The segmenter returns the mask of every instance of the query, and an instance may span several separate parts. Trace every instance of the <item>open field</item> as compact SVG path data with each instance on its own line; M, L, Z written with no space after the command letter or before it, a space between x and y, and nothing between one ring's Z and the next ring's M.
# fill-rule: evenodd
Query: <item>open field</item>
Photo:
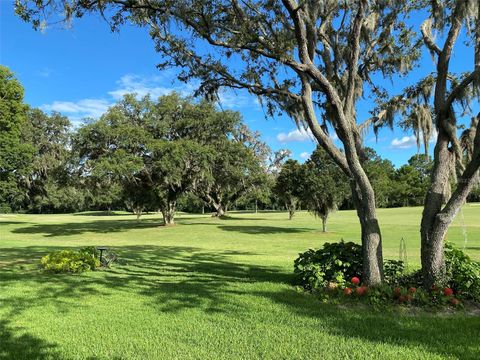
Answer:
M449 316L413 315L340 308L320 303L315 297L297 292L291 286L293 261L299 252L320 246L324 241L359 240L359 228L354 211L343 211L334 214L329 223L329 233L322 234L320 221L307 213L299 213L289 222L285 213L231 214L231 219L221 220L206 216L181 214L176 227L160 227L160 215L147 215L137 224L133 215L100 216L96 213L65 215L0 215L0 359L321 359L373 358L384 359L480 359L480 318L460 314ZM127 262L108 270L76 275L53 275L41 273L37 267L40 257L50 251L67 247L108 245ZM400 238L405 238L410 266L418 266L420 208L379 209L384 239L384 250L386 258L398 258ZM480 204L466 205L450 230L447 239L464 248L473 258L480 259Z

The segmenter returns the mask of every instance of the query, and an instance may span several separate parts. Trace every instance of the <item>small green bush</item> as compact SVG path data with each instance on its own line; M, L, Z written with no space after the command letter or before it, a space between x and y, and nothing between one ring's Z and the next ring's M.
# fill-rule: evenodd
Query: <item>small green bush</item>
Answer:
M399 280L403 275L405 271L405 266L403 261L399 260L387 260L385 261L384 262L384 279L386 283L391 285L396 284L398 284Z
M294 263L294 272L297 278L297 283L306 289L311 290L326 286L329 282L333 282L339 285L344 285L350 279L355 276L361 276L362 268L362 246L351 242L346 242L342 241L338 243L325 243L322 249L315 250L311 249L303 253L301 253Z
M63 250L55 251L41 258L41 267L47 271L57 273L80 273L86 271L93 270L101 265L100 264L97 251L93 246L88 248L84 248L78 251L70 250Z
M480 263L473 260L462 251L447 243L445 246L445 253L446 275L448 283L455 293L459 293L462 297L471 299L478 302L480 301Z

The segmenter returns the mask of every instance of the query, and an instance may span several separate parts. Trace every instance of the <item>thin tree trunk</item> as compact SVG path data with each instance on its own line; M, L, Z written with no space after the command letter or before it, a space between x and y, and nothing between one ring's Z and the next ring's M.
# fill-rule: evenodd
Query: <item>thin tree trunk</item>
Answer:
M175 225L175 221L174 221L176 209L176 201L172 200L174 201L167 201L167 205L165 209L162 209L162 213L164 221L164 225L167 226Z
M322 230L324 233L327 232L327 221L326 217L322 217Z
M289 208L289 220L292 220L293 216L294 216L295 210L291 208Z
M258 203L256 198L255 200L255 213L259 212L258 211Z

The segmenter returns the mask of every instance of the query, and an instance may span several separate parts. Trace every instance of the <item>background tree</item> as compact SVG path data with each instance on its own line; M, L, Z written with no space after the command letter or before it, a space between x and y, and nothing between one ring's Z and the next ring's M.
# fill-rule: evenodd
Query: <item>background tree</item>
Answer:
M274 190L276 195L289 213L289 220L292 219L299 204L302 193L302 188L303 173L302 165L295 160L289 159L283 165L276 179Z
M376 207L386 207L390 205L391 201L393 179L395 175L395 168L392 163L392 162L386 159L382 159L372 148L364 148L364 156L363 165L369 177L376 195Z
M215 215L219 217L224 216L228 208L243 197L261 195L266 182L265 165L270 152L269 147L260 140L260 134L252 132L242 121L239 113L228 111L218 111L212 107L209 112L205 113L204 120L209 123L219 122L223 126L210 126L210 132L211 138L205 140L204 144L216 149L209 167L209 176L205 176L195 183L195 193L209 206L215 209Z
M197 188L197 194L216 210L216 216L220 217L224 215L230 205L241 198L249 194L253 195L255 190L260 189L266 181L260 161L251 150L241 143L227 139L221 144L216 145L217 153L211 164L211 177L200 182Z
M125 200L139 215L144 209L152 207L152 201L156 200L156 207L162 212L165 225L174 225L177 199L183 194L192 190L196 181L210 174L209 163L215 149L204 144L219 131L214 131L212 126L205 126L208 119L205 117L214 106L205 102L196 104L175 94L160 97L157 101L152 101L148 96L139 100L133 95L126 95L122 101L112 107L97 121L86 125L79 130L76 142L85 174L103 187L106 185L112 190L106 194L117 197L128 196ZM224 126L221 122L217 121L209 125ZM99 194L95 194L96 202L103 199ZM197 121L204 116L206 123Z
M26 121L27 107L23 102L24 91L22 86L9 69L0 65L0 173L0 212L8 212L11 210L18 210L26 200L27 192L24 186L25 182L30 170L31 158L33 151L31 144L22 142L21 131Z
M27 115L27 120L22 127L22 142L30 144L34 151L29 173L25 180L28 197L27 207L34 211L41 212L59 211L59 207L64 209L79 200L77 194L73 187L67 190L69 180L68 167L69 160L70 134L71 123L67 118L56 112L48 115L38 109L30 109ZM74 199L66 199L69 193ZM65 204L61 205L61 199L66 200Z
M348 179L328 155L321 147L318 147L312 154L310 158L303 166L302 183L302 195L301 200L308 210L316 216L321 218L323 232L327 232L327 220L330 214L337 209L339 205L350 192Z
M419 206L423 204L426 195L430 180L429 179L431 168L431 162L427 155L423 154L416 154L408 160L408 164L401 166L395 173L395 177L392 181L392 187L391 196L392 202L391 206Z

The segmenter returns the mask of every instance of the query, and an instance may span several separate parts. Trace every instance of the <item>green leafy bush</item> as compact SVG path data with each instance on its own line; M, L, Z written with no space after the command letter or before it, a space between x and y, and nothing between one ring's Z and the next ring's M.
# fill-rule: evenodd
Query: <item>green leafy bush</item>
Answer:
M459 293L462 297L471 299L476 301L480 301L480 263L473 260L462 251L447 243L445 246L445 252L446 274L448 283L455 293Z
M296 275L298 284L309 290L324 287L331 281L339 285L345 284L347 280L355 276L361 276L362 266L362 247L352 242L346 242L342 241L338 243L325 243L322 249L315 250L311 249L303 253L301 253L294 263L294 272Z
M55 251L41 258L41 265L43 269L56 273L80 273L86 271L93 270L100 266L100 262L97 250L93 247L87 247L89 248L84 248L78 251L70 250L63 250Z
M403 261L399 260L387 260L385 261L384 262L384 279L387 284L398 284L400 278L401 278L405 271L405 266Z

